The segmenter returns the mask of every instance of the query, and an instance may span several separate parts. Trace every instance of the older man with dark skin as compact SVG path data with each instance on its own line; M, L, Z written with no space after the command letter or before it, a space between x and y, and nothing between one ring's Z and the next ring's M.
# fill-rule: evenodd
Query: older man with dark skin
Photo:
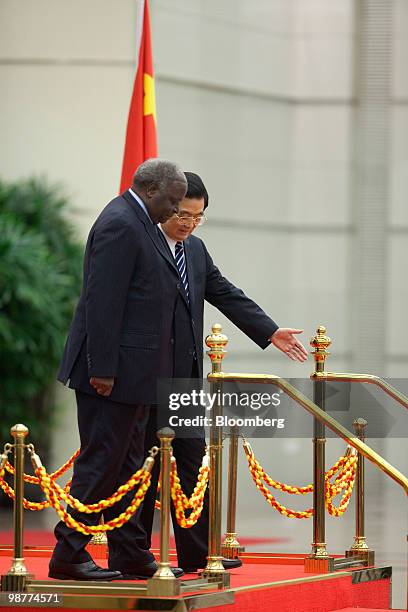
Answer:
M144 436L150 405L155 402L156 380L162 377L172 377L174 368L172 347L174 311L181 288L178 272L157 227L157 223L166 221L175 214L186 192L186 178L178 166L165 160L155 159L143 163L136 172L132 188L110 202L99 215L90 232L85 250L83 288L71 326L57 379L75 389L81 449L75 464L71 491L72 495L87 504L107 498L140 468L144 458ZM146 546L146 537L138 512L121 528L108 532L109 554L109 570L98 567L85 549L90 538L59 522L55 529L57 542L50 564L49 576L59 579L100 580L148 578L158 569L153 555ZM129 505L135 492L131 492L104 513L105 521L117 516ZM88 525L99 523L100 514L86 514L70 511L74 518ZM182 575L182 571L174 567L175 575Z
M203 352L203 314L205 300L216 307L259 346L264 349L271 344L295 361L304 362L309 355L297 337L303 330L292 328L281 328L254 302L222 275L215 265L202 240L192 235L195 229L205 221L205 212L208 205L208 193L201 179L197 174L186 172L188 186L186 195L179 207L179 212L160 225L171 256L179 272L183 290L179 295L175 309L174 334L172 347L174 358L174 377L178 379L202 378L203 370L202 358ZM208 500L206 497L203 511L197 524L189 529L179 528L173 510L173 523L179 564L186 572L193 572L206 565L208 530ZM191 438L176 437L173 443L173 451L177 461L177 466L183 489L188 497L192 494L205 448L204 432L197 431ZM141 518L149 538L147 546L149 547L158 470L156 466L152 476L152 485L146 496ZM156 441L156 431L162 420L155 409L151 408L145 443L147 449ZM224 567L229 570L242 564L239 560L223 559Z

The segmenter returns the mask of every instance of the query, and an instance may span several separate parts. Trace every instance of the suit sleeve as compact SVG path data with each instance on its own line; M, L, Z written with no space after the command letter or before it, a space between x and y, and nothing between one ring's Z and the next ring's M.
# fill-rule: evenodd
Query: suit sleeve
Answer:
M243 291L235 286L223 276L220 271L215 265L203 242L202 244L206 259L206 283L205 300L217 308L244 333L263 349L270 345L269 338L279 327L256 303L245 295Z
M137 243L133 228L119 219L110 219L96 226L92 239L90 250L89 272L86 293L87 350L88 370L89 376L104 377L109 378L117 376L121 327L130 283L136 261Z

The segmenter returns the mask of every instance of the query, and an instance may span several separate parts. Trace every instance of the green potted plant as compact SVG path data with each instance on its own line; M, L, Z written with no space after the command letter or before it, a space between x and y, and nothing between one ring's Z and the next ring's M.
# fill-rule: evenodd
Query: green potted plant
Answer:
M74 229L66 218L68 204L59 187L51 186L43 179L32 178L27 180L8 183L0 180L0 421L0 445L10 441L9 427L19 421L30 428L30 439L42 455L46 457L50 447L50 435L56 414L56 408L53 393L55 375L62 352L67 331L79 290L81 279L82 248L76 239Z

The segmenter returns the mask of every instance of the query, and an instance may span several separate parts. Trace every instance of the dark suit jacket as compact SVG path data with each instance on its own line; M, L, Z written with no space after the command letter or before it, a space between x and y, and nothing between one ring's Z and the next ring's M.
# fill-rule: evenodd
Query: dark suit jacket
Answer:
M190 300L186 296L172 255L164 239L128 191L110 202L101 213L91 229L85 250L82 292L73 319L57 379L73 388L92 394L96 393L89 383L90 376L115 377L115 383L110 398L115 401L139 404L150 404L156 401L156 381L161 378L190 377L194 358L202 377L203 329L204 299L215 306L263 349L270 344L268 339L278 326L251 300L240 290L223 277L213 262L202 240L192 235L185 242L185 250Z

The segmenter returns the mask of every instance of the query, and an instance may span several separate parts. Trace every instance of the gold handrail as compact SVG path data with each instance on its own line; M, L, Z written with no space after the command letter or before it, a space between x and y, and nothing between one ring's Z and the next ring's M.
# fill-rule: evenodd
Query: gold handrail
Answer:
M321 371L323 372L314 372L311 376L311 380L315 379L331 381L356 382L366 383L375 385L382 389L385 393L391 397L406 408L408 409L408 398L381 378L377 376L368 374L340 373Z
M290 397L302 406L317 419L322 422L330 429L352 446L389 476L403 488L406 494L408 494L408 478L399 471L382 457L340 424L284 379L274 375L235 373L227 373L220 372L208 374L207 379L212 382L220 381L227 382L241 382L274 385L281 389Z

